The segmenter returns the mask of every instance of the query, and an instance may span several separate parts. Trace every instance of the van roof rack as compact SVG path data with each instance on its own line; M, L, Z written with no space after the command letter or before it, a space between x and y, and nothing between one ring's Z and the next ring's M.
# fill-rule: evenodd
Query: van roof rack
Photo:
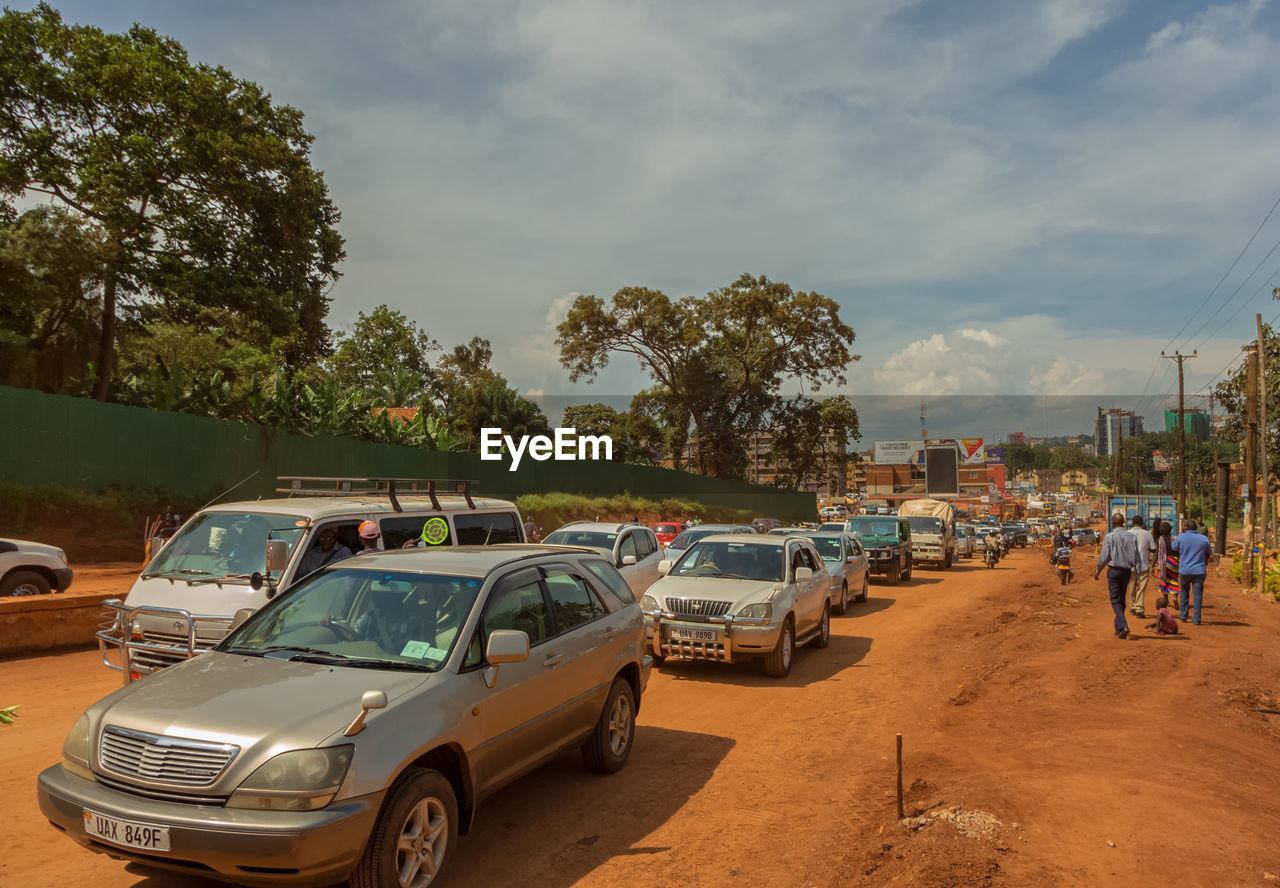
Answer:
M433 509L441 509L438 495L460 495L464 497L469 509L477 508L472 497L475 480L467 479L395 478L357 478L310 476L277 476L277 482L290 485L276 488L276 492L289 494L291 496L343 497L364 495L387 496L395 512L403 511L398 496L429 496Z

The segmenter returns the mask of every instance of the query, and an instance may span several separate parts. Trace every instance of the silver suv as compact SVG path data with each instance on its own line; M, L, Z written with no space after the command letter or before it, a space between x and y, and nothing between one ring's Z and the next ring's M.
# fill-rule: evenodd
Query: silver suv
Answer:
M659 578L658 565L663 558L662 549L653 530L640 524L576 521L565 525L545 537L543 542L547 544L579 546L597 550L614 564L636 595L641 595Z
M119 859L251 885L328 885L346 878L365 888L435 885L483 798L566 749L579 746L589 769L609 773L622 768L631 752L636 714L651 668L641 610L616 569L592 550L530 545L496 545L388 552L348 559L314 573L255 612L246 609L215 650L127 686L89 707L66 739L62 761L38 777L39 807L52 823L81 845Z

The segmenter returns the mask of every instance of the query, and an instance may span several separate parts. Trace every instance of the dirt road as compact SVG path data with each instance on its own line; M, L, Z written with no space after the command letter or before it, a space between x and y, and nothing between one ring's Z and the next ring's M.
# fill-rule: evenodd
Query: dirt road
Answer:
M830 648L800 651L790 679L775 681L746 666L670 662L654 674L643 702L635 751L625 771L608 778L587 774L569 754L509 788L482 807L476 830L462 842L450 884L549 888L682 885L803 886L1220 886L1273 884L1280 873L1280 717L1250 711L1280 705L1280 607L1209 577L1204 625L1161 639L1138 626L1128 642L1113 638L1105 588L1080 561L1075 584L1062 590L1042 554L1018 549L994 570L966 561L949 571L918 570L913 581L895 588L873 583L871 600L834 621ZM0 885L166 888L206 884L186 877L145 874L77 847L41 819L34 798L35 774L58 757L63 736L85 704L118 685L87 653L0 663L3 704L22 703L20 724L0 730L0 788L12 802L0 825ZM904 733L908 823L896 822L894 733Z

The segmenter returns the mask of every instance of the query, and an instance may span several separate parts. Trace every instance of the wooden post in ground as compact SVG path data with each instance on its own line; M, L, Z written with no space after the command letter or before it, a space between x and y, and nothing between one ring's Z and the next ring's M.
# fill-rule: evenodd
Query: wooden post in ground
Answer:
M905 818L903 791L903 774L902 759L903 739L901 733L897 733L896 738L897 764L897 807L898 819L901 820Z

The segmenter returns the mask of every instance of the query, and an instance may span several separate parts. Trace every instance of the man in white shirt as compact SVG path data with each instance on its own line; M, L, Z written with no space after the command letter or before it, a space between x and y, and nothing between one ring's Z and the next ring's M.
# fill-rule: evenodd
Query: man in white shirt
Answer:
M1139 617L1145 617L1145 591L1157 548L1153 535L1147 530L1140 515L1134 515L1128 532L1137 539L1139 567L1132 572L1128 605L1130 612Z

